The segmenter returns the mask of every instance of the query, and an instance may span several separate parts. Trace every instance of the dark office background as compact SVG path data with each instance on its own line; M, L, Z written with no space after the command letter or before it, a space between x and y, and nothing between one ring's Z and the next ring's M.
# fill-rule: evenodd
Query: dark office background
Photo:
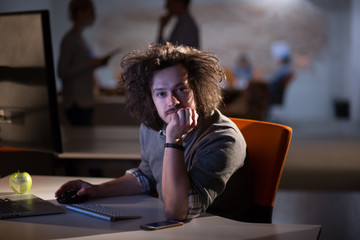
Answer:
M271 46L276 42L286 42L291 48L296 70L296 77L286 92L285 104L275 112L280 118L292 121L333 121L338 116L348 115L351 124L360 124L360 89L359 72L356 68L359 54L359 28L356 28L360 13L358 0L337 1L333 0L283 0L269 1L265 0L253 1L229 0L193 0L191 10L199 25L201 33L201 49L214 52L219 56L223 67L232 68L239 53L247 53L256 68L260 70L265 78L275 70L276 62L271 55ZM144 47L156 38L158 18L163 12L164 1L128 0L121 1L111 0L103 1L95 0L97 20L94 26L85 33L96 54L104 54L119 46L124 51L113 59L107 67L99 70L98 75L103 88L113 88L119 69L119 62L123 54L130 50ZM0 12L42 9L50 9L55 64L57 62L61 38L70 26L67 13L68 0L60 1L37 0L29 2L25 0L0 1ZM61 90L61 84L59 80L57 85ZM348 106L350 112L345 112Z

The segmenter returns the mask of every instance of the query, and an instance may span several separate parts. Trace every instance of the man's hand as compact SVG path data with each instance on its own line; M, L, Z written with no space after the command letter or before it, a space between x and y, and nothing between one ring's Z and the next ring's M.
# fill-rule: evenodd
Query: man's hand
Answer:
M56 191L55 196L56 197L58 197L67 192L74 190L78 190L77 194L80 196L84 195L88 195L91 198L96 198L96 188L97 186L81 180L73 180L75 181L70 181L64 184Z
M191 131L192 131L193 128L197 126L198 115L196 111L197 110L195 110L188 107L187 108L179 109L176 113L172 114L170 122L167 126L166 129L166 142L169 143L177 143L182 140L183 136Z
M123 176L98 185L94 185L89 183L82 180L76 180L70 181L64 184L56 191L55 196L56 198L69 191L78 190L77 194L80 196L86 195L90 198L97 198L119 196L131 195L142 194L141 187L136 177L131 174L126 174Z
M164 153L162 179L162 194L164 202L165 212L166 219L180 220L184 220L188 213L188 194L190 187L190 181L184 161L184 152L180 150L172 148L165 148ZM166 143L174 143L182 145L182 138L197 126L198 114L194 109L188 107L177 110L179 111L171 113L171 119L166 128Z

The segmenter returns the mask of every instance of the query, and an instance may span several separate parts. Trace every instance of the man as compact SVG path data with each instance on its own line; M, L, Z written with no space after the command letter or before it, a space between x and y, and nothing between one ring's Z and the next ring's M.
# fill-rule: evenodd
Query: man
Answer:
M163 35L164 30L167 25L172 17L175 16L177 17L177 21L175 26L171 33L170 37L166 41L179 45L183 45L198 48L200 47L199 32L197 25L193 18L190 14L188 9L189 3L190 5L190 0L166 0L166 7L167 11L166 15L162 16L160 19L159 29L158 36L158 42L165 42Z
M219 112L217 108L221 101L220 81L224 78L224 73L216 57L208 53L184 46L176 46L169 43L151 45L144 53L133 52L126 55L122 62L123 71L122 80L127 92L127 102L133 116L143 123L140 128L141 156L141 162L138 168L128 170L125 175L112 181L97 185L93 185L79 180L64 184L54 195L58 196L72 188L79 189L78 195L87 194L90 198L127 195L157 192L164 203L166 219L181 220L190 219L206 211L222 215L226 215L235 211L239 214L246 210L251 200L251 193L240 186L249 184L246 178L237 184L237 192L232 192L233 197L229 197L230 192L225 189L230 177L244 165L246 150L246 144L242 135L234 123Z
M93 92L96 84L94 80L94 70L107 64L111 56L111 54L101 58L93 57L90 49L83 37L83 32L94 23L96 18L94 6L92 0L72 0L69 5L69 16L73 24L70 30L66 33L61 42L60 55L58 65L58 72L59 76L62 80L63 86L63 104L66 115L71 125L92 125L93 112L95 99Z

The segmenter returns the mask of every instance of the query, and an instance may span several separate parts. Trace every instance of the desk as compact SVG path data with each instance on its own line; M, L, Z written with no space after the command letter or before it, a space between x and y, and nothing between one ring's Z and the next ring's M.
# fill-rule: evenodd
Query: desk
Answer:
M159 199L144 195L137 196L120 197L92 200L105 205L126 207L134 213L142 215L142 218L138 219L123 220L115 222L109 222L67 210L65 214L20 218L8 220L0 220L0 230L1 236L6 236L6 240L19 239L62 239L124 239L128 240L135 239L159 240L164 239L182 239L202 239L206 240L217 239L232 239L236 240L247 239L257 239L266 240L274 239L309 240L318 238L321 227L317 225L296 225L274 224L256 224L239 222L211 215L204 215L193 220L183 226L154 231L147 231L139 229L140 224L164 220L163 209L163 204ZM54 191L65 182L75 178L69 177L39 176L33 176L33 186L29 192L57 204L54 198ZM9 177L0 178L0 194L9 194L10 190L8 183ZM109 180L105 178L82 178L92 183L97 184Z

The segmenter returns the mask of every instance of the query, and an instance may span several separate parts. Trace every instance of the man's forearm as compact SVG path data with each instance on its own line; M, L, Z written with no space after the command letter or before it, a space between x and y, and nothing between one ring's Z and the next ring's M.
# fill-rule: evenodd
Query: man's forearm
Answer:
M190 186L190 182L187 171L185 166L184 161L183 151L178 149L170 148L165 148L164 155L163 169L162 176L162 195L164 203L165 211L165 215L167 219L178 220L183 220L187 217L188 211L188 194Z
M133 195L140 194L142 193L140 185L136 177L130 174L127 174L121 177L105 183L99 185L97 190L99 191L98 195L102 197L120 196Z

